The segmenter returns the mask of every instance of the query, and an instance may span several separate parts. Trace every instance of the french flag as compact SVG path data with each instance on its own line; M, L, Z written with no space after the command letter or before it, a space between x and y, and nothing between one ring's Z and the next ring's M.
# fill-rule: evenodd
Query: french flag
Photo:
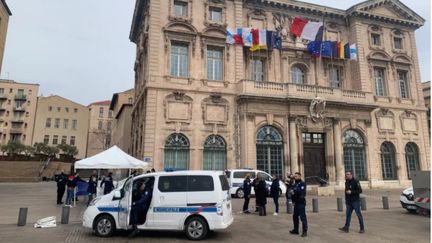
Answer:
M323 22L313 22L303 18L297 17L295 17L292 23L290 31L293 35L297 37L301 37L303 39L311 41L321 41L322 37L323 27Z

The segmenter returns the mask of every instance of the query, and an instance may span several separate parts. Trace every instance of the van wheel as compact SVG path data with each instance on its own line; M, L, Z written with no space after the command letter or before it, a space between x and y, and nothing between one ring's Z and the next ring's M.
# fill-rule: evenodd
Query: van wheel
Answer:
M94 225L95 225L94 229L97 236L104 237L109 237L113 235L116 229L115 222L111 216L105 215L103 215L97 218Z
M239 198L244 198L244 190L240 188L236 191L236 197Z
M185 226L185 232L188 239L193 240L200 240L204 239L207 235L208 231L208 227L207 224L202 218L198 217L191 217L187 222Z

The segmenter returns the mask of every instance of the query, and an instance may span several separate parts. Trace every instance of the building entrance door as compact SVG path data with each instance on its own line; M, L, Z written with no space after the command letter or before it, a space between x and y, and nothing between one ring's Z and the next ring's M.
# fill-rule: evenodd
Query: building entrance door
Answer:
M303 141L303 153L304 171L305 181L310 184L318 184L317 176L321 178L326 179L325 149L324 140L325 134L317 133L302 133Z

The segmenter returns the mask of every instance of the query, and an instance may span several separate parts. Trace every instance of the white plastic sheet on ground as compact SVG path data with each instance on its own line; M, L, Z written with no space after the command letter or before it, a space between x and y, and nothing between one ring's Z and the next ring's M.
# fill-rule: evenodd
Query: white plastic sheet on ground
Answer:
M52 217L48 217L41 219L37 220L37 221L34 225L35 228L49 228L56 227L56 217L54 216L50 216Z

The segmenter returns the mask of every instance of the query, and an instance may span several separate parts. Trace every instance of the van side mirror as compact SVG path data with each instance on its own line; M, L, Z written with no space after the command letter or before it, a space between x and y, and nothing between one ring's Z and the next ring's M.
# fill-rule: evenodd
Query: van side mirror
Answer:
M114 193L113 200L118 200L122 198L121 191L119 190L115 190Z

